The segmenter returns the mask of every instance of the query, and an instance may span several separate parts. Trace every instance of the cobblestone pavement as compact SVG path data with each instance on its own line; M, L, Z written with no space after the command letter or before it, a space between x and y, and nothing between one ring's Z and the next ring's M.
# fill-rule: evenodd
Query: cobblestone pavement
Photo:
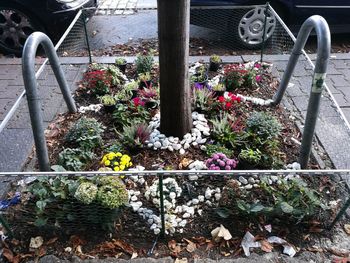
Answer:
M132 14L136 12L140 9L156 9L157 5L157 0L100 0L99 2L99 6L97 14L102 15L128 15Z

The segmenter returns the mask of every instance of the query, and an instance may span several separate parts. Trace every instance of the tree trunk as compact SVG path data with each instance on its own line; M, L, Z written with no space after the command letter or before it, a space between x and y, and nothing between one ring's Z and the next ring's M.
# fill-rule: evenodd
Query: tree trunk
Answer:
M161 132L168 136L172 135L180 138L190 130L192 126L190 92L188 72L189 40L189 24L190 0L158 0L158 29L159 47L160 81L160 99L161 119L160 128Z

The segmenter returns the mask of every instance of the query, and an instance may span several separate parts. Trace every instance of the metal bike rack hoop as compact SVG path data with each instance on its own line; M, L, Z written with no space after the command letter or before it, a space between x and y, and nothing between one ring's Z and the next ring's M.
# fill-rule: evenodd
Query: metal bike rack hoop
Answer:
M77 111L74 100L71 94L57 55L53 44L49 37L43 33L39 32L35 32L30 35L25 44L22 55L22 66L23 76L31 122L40 171L50 171L50 167L46 142L44 132L43 121L38 92L38 88L35 69L35 58L38 47L40 44L43 46L45 53L48 57L50 64L58 83L68 108L69 112L73 113Z
M311 150L312 142L318 115L321 96L325 80L329 57L330 57L330 46L331 40L329 28L327 22L322 16L314 15L306 20L301 27L290 57L287 66L276 94L274 95L272 105L278 105L281 101L287 87L300 55L312 30L315 29L317 37L317 55L316 62L308 105L307 112L301 145L299 160L302 168L306 168Z

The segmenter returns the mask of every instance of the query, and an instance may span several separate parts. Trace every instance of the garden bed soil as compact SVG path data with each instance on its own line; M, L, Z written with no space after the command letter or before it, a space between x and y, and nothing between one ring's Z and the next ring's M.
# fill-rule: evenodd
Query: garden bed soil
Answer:
M99 226L90 227L86 232L86 227L78 224L72 225L68 228L43 227L38 229L32 225L35 218L34 211L30 211L20 205L15 206L10 209L7 215L15 235L14 239L8 239L3 242L7 259L14 258L21 260L12 262L23 262L50 254L56 255L60 258L70 258L76 254L82 259L113 257L129 259L133 257L152 257L159 258L170 256L177 258L186 257L190 259L201 258L210 258L214 259L242 257L243 253L241 246L242 238L247 231L252 232L257 241L265 240L268 236L274 235L284 239L294 247L298 253L311 250L317 239L331 237L333 233L325 230L326 226L334 217L340 204L335 208L316 213L314 217L304 220L297 225L288 221L290 219L276 217L231 215L224 219L217 210L218 206L227 205L224 189L221 198L215 205L207 203L201 204L202 212L190 217L182 233L178 232L161 239L154 235L146 221L130 208L125 208L111 231L100 230ZM203 151L197 148L189 148L184 155L168 151L156 151L152 149L143 148L129 154L133 153L132 158L134 164L143 165L147 170L170 169L188 169L189 160L202 160L208 158ZM261 110L269 112L281 122L283 127L282 131L278 138L282 158L285 164L293 162L298 159L299 145L294 142L300 139L300 132L291 120L289 112L281 106L274 108L253 105L247 101L246 111L242 111L242 117L254 110ZM177 202L185 204L208 189L223 189L228 186L233 178L237 179L233 172L232 175L215 175L201 177L194 181L184 176L173 177L181 187L182 195L178 197ZM66 132L80 117L80 113L59 115L46 132L51 164L57 163L58 153L65 147L71 146L64 140ZM303 178L312 189L320 193L325 204L338 199L346 191L342 184L328 177ZM242 90L241 94L267 99L271 98L275 91L278 83L268 71L262 74L262 82L253 90ZM114 125L112 115L102 110L98 112L88 111L84 115L88 117L93 117L106 127L115 127L103 132L103 140L107 143L116 139L114 128L121 128ZM145 187L125 176L124 180L127 190L135 189L140 191L140 199L145 207L154 211L159 211L156 205L145 197ZM84 93L84 89L78 89L75 95L75 99L78 107L85 106L99 102L94 95ZM226 227L232 235L232 239L213 242L210 232L221 224ZM36 249L28 248L29 240L40 235L44 241L43 245ZM253 188L246 202L254 202L257 197L264 201L260 188ZM97 157L85 169L89 171L97 171L101 166L101 158ZM136 75L134 66L127 65L127 77L132 78ZM156 175L145 177L146 185L150 186L157 179ZM94 153L98 156L102 157L104 153L103 148L97 148ZM318 168L317 163L313 159L309 168ZM266 231L265 226L271 224L272 232ZM274 251L281 251L281 246L275 246ZM158 73L157 69L153 70L153 77ZM218 73L210 73L210 79ZM257 248L257 253L265 253ZM14 192L9 193L9 197L13 196Z

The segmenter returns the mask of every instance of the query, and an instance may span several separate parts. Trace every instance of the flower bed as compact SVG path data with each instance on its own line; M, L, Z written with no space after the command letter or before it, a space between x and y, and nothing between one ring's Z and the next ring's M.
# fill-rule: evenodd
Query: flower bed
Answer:
M238 255L242 253L241 246L247 256L247 246L241 245L251 237L250 231L259 236L259 246L272 250L276 235L283 238L300 246L304 246L307 242L301 238L304 229L311 227L320 228L321 222L329 222L334 211L327 211L331 206L329 202L339 194L332 180L327 177L308 178L299 176L295 171L281 176L252 173L247 176L236 176L234 172L243 169L300 169L297 160L299 132L291 122L289 113L281 107L272 108L267 107L278 83L270 73L272 64L260 63L230 64L223 66L216 72L209 71L206 63L196 63L190 66L192 93L192 129L181 138L167 136L160 131L159 92L157 85L158 71L151 56L139 56L134 65L128 65L124 75L116 66L91 65L74 97L80 109L78 113L61 115L50 125L47 135L53 171L98 171L104 172L135 171L134 175L122 176L118 175L87 178L71 176L67 178L40 178L22 188L22 201L8 215L23 238L28 238L28 231L24 224L65 229L68 225L71 234L80 229L86 231L79 238L87 238L86 229L98 231L85 252L62 250L62 246L71 246L65 235L60 238L60 247L54 246L58 254L68 257L75 253L86 259L87 254L101 257L112 256L119 250L130 256L137 252L139 256L146 256L145 248L151 248L153 239L162 231L160 205L164 205L164 230L167 237L167 248L160 246L156 248L158 255L187 256L195 251L203 256L212 248L214 259L226 255ZM224 175L193 173L180 176L144 176L137 171L150 170L185 170L226 171ZM113 234L106 239L104 235L107 228ZM291 255L298 250L289 245ZM43 227L41 234L51 238Z

